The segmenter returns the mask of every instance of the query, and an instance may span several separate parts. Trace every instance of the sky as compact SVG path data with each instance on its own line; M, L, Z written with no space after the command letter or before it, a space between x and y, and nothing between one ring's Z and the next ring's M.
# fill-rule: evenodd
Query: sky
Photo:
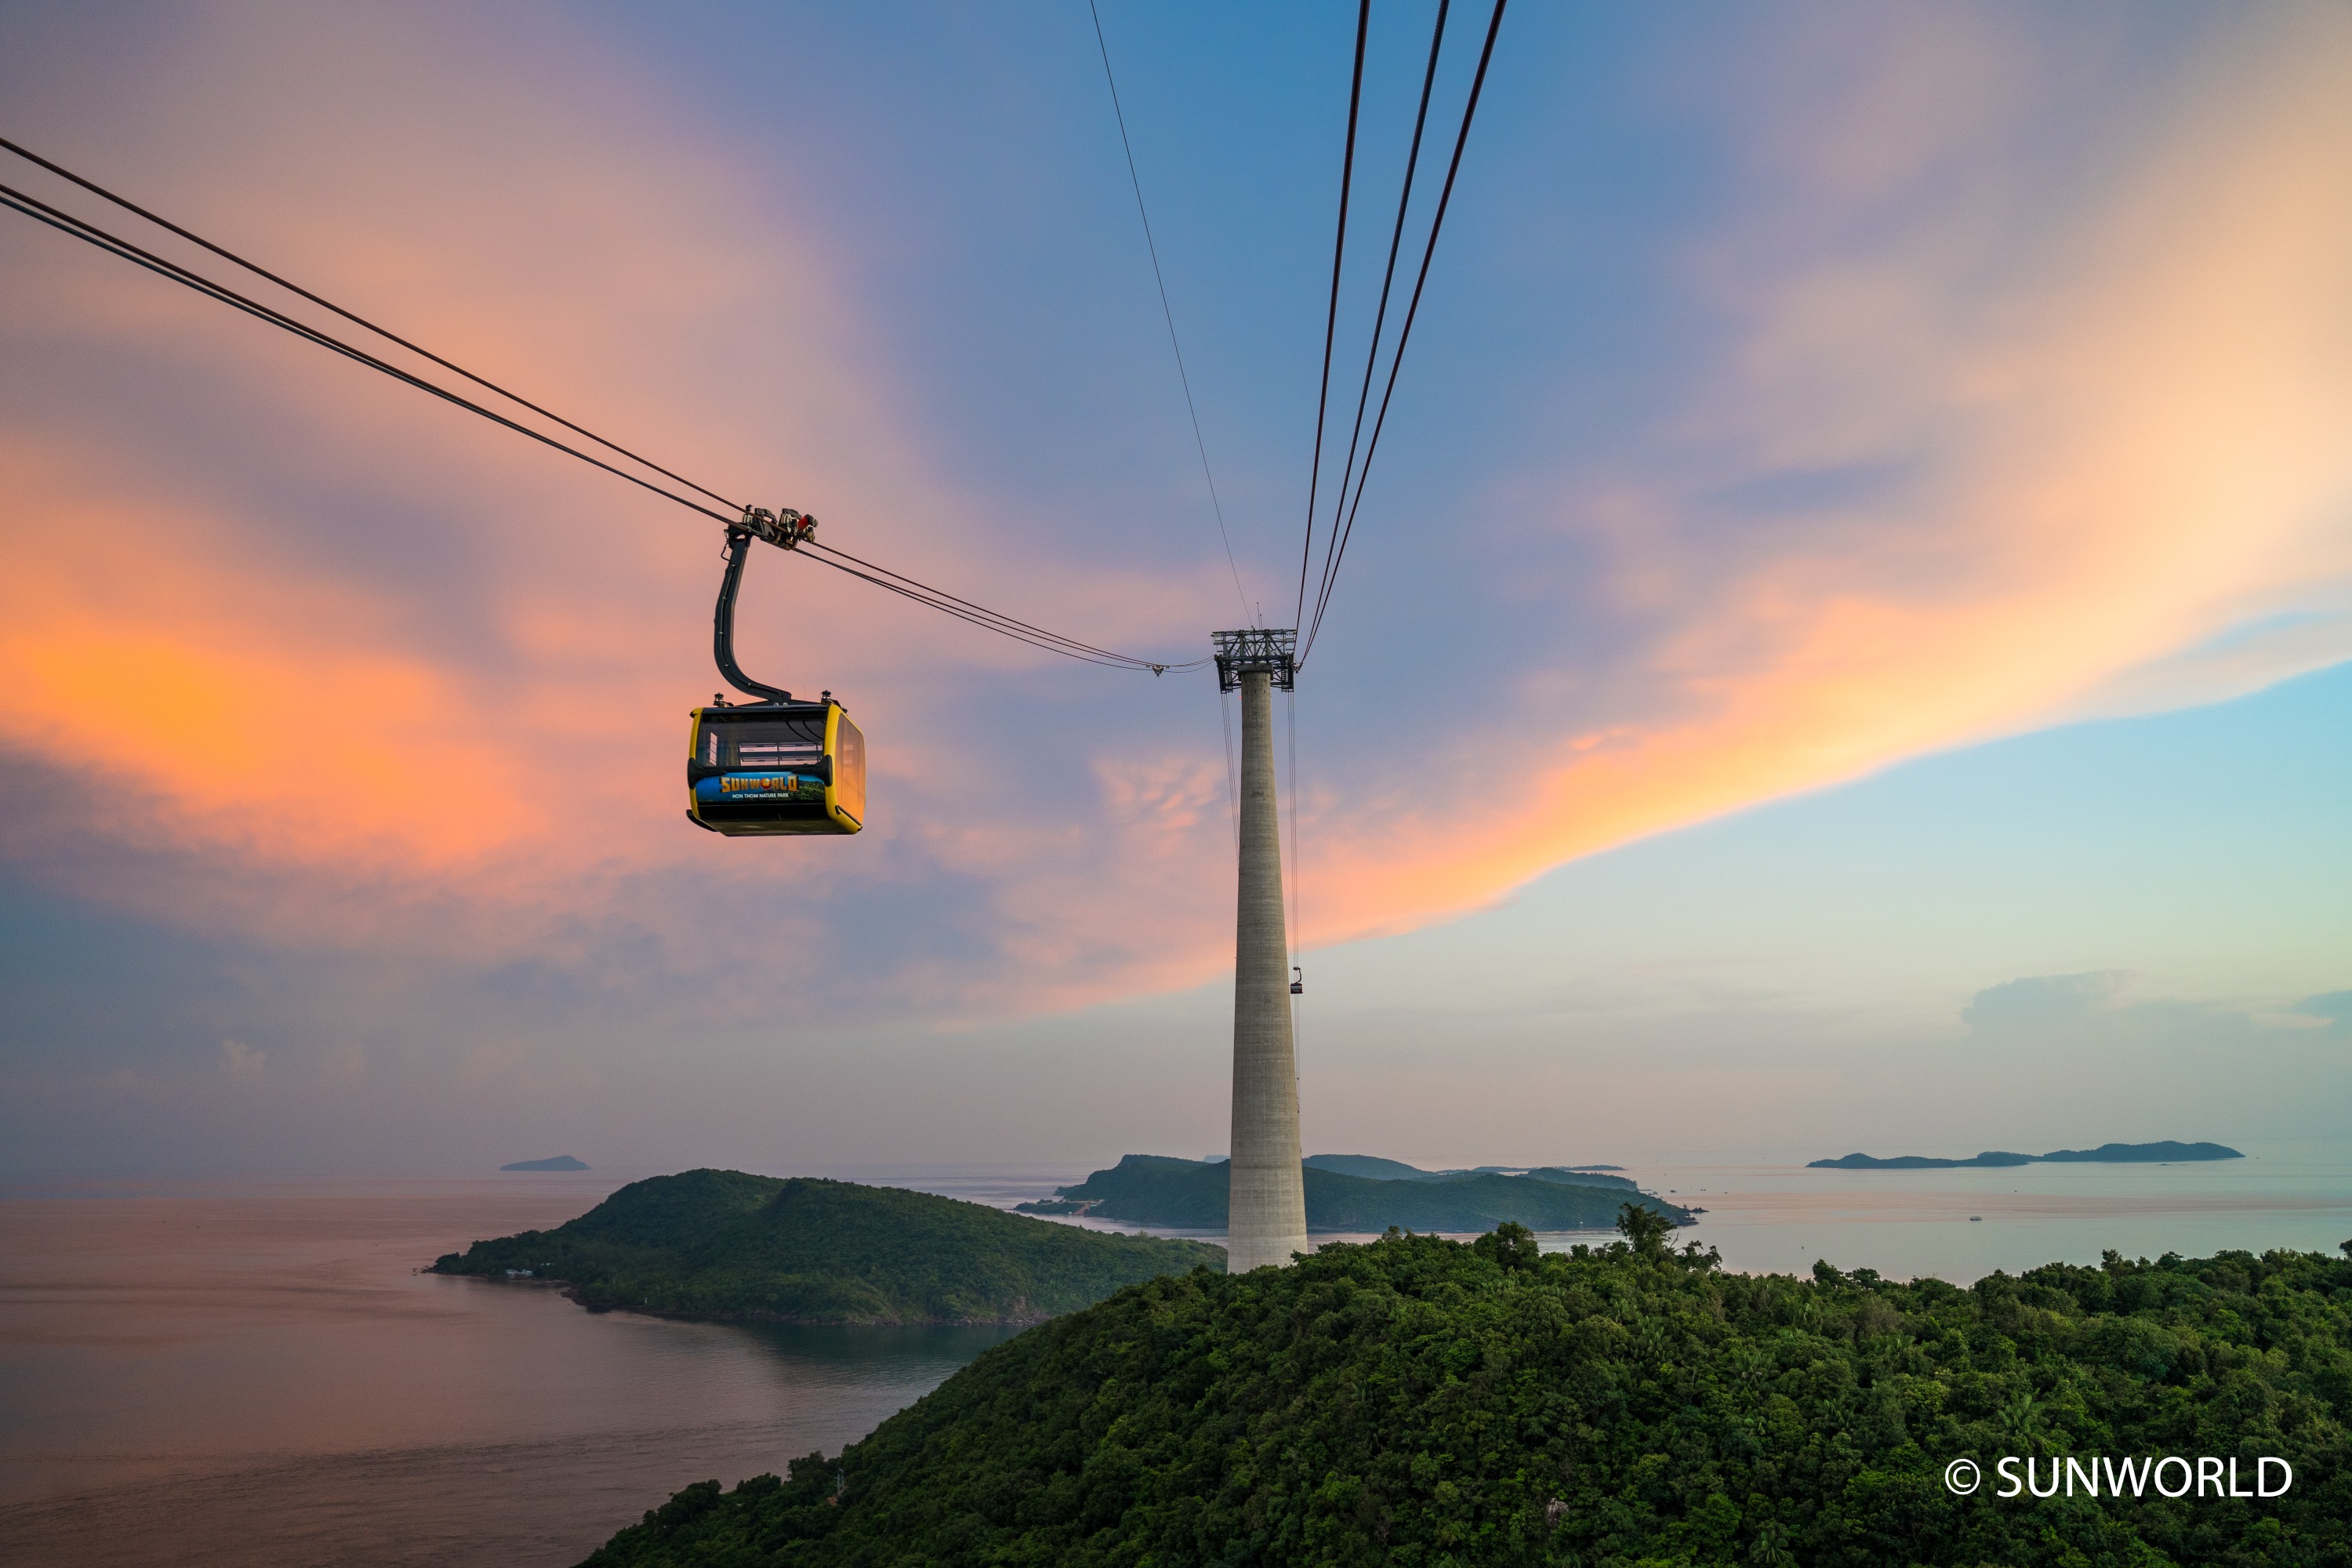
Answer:
M1633 1158L1669 1150L1957 1152L2133 1139L2340 1137L2352 1079L2352 442L2351 18L2338 6L1729 5L1686 13L1523 5L1507 14L1352 545L1292 706L1306 1142L1438 1163ZM841 698L870 739L870 826L842 840L725 841L681 821L685 711L709 693L715 525L21 218L0 216L0 1174L467 1170L564 1151L611 1166L991 1160L1077 1170L1130 1150L1209 1154L1224 1143L1234 889L1223 717L1211 676L1108 670L1041 655L769 550L751 562L739 626L754 675ZM825 542L1084 640L1179 662L1223 626L1294 619L1352 45L1349 7L1103 4L1101 16L1234 559L1204 481L1086 5L80 5L18 0L0 12L0 132L731 497L817 514ZM1373 18L1338 380L1359 376L1434 5L1382 3ZM1437 161L1466 89L1484 8L1458 6L1437 79ZM5 183L98 218L100 203L11 157Z

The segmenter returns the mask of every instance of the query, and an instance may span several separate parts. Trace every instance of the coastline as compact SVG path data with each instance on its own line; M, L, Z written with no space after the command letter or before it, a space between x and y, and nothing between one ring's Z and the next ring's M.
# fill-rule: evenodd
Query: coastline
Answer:
M866 1318L816 1317L748 1310L688 1311L613 1302L592 1302L582 1299L579 1286L567 1282L550 1280L542 1283L564 1286L560 1294L590 1314L601 1315L616 1312L677 1322L825 1328L1030 1328L1064 1315L1038 1310L1021 1315L984 1318L912 1317L894 1316ZM500 1280L497 1284L527 1284L534 1282Z

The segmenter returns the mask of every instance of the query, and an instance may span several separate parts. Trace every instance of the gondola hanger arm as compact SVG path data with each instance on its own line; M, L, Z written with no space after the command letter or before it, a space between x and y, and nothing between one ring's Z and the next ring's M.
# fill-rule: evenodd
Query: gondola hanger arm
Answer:
M775 512L746 506L741 522L728 526L723 555L727 564L714 611L714 656L720 673L731 686L760 701L791 703L793 700L790 691L752 679L740 668L733 649L735 608L750 544L757 537L790 551L813 536L816 520L789 508Z

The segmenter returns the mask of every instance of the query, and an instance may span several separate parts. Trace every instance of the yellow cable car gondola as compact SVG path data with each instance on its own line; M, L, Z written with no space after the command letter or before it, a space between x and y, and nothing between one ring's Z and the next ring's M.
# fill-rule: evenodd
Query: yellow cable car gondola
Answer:
M780 515L747 509L744 525L727 531L727 567L714 616L714 652L719 670L730 684L758 700L735 704L715 698L712 706L692 709L688 764L688 818L698 826L728 836L853 834L862 830L866 811L865 738L828 689L818 701L795 700L790 692L752 680L740 670L732 650L733 614L746 556L756 536L790 549L812 535L815 521L787 510Z

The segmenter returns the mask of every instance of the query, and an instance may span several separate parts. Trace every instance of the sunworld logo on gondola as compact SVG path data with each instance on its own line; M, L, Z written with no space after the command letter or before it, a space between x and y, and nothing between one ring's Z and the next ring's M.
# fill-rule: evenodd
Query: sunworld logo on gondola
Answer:
M2292 1466L2284 1458L2266 1455L2252 1460L2252 1473L2242 1482L2239 1458L2170 1455L2123 1458L2063 1457L2046 1459L2003 1456L1992 1467L2000 1485L1986 1495L1998 1499L2071 1497L2143 1497L2151 1493L2170 1500L2195 1498L2272 1499L2284 1495L2294 1482ZM1974 1495L1985 1482L1983 1472L1974 1458L1954 1458L1944 1469L1947 1489L1958 1496Z
M786 774L779 776L750 777L728 776L719 780L721 793L796 793L802 781L797 775Z

